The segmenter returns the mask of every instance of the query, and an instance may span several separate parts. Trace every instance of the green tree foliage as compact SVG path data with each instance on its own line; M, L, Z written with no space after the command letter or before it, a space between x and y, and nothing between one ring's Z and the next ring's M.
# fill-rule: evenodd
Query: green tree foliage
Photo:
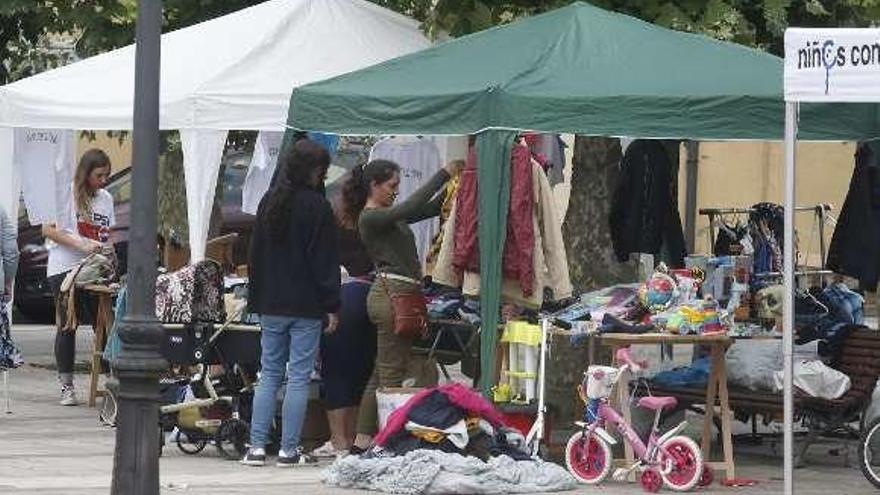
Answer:
M134 39L137 0L1 0L0 8L0 82L5 83L66 63L77 57L83 58L130 44ZM261 2L263 0L163 0L164 23L163 31L174 30L229 13Z
M812 27L864 27L878 24L880 20L880 0L590 0L593 4L606 9L631 15L656 24L678 30L705 34L712 37L757 47L779 55L782 50L782 35L787 26ZM380 4L420 20L426 33L438 38L443 32L455 37L569 4L571 0L417 0L375 0Z

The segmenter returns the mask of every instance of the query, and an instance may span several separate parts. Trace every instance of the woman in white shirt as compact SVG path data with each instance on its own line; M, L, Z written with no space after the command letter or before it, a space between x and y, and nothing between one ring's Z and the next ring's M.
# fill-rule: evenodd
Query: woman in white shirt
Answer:
M43 224L42 231L46 238L50 240L47 269L48 281L55 295L56 308L62 308L63 298L59 298L60 288L65 276L87 256L106 246L112 246L111 229L115 222L112 196L103 189L110 175L111 163L108 156L100 149L90 149L83 154L77 166L73 186L73 209L67 219L63 214L59 222ZM55 354L61 388L61 405L70 406L77 404L73 381L73 373L76 340L75 336L76 328L66 328L66 314L56 310L56 327ZM94 321L94 300L90 305L87 297L78 297L77 311L83 320ZM92 317L82 318L84 311Z

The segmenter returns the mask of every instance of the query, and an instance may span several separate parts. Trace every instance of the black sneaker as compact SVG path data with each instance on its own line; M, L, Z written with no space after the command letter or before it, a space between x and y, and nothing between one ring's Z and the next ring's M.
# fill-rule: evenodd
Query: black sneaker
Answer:
M317 458L309 454L304 453L300 447L291 455L287 455L283 450L279 452L276 465L279 467L290 467L310 465L315 465L319 462Z
M264 449L249 449L245 455L240 461L241 464L249 466L253 466L257 467L265 465L266 457Z

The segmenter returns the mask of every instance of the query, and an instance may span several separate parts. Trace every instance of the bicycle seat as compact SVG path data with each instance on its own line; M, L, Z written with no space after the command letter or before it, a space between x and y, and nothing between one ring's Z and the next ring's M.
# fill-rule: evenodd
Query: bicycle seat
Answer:
M655 411L674 408L677 404L677 399L674 397L658 397L651 396L640 398L638 402L639 407L646 409Z

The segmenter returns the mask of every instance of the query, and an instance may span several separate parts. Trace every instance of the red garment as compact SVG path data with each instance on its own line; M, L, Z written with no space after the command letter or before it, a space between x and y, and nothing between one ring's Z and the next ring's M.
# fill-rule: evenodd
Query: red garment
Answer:
M375 439L376 446L384 446L391 437L404 428L408 420L409 411L435 390L444 394L451 403L465 411L470 416L478 416L487 421L495 427L505 426L506 422L501 414L485 398L475 391L461 384L453 383L421 391L412 397L401 407L395 410L389 417L385 426Z
M479 271L478 218L478 206L479 202L478 195L476 150L472 145L469 149L465 167L462 172L457 193L457 197L454 236L453 266L458 272L469 271Z
M542 149L541 134L528 133L524 135L524 139L530 150L534 159L538 162L546 173L552 165L548 161L547 157L541 152Z
M531 153L527 146L515 145L511 153L510 195L505 246L502 259L503 272L504 278L518 281L525 297L531 297L535 289L534 257L535 237L533 218L534 210L534 186L532 178ZM469 150L467 163L462 175L458 192L455 225L453 266L460 271L479 271L478 216L478 190L475 149Z
M535 238L533 215L535 206L532 173L531 153L528 147L515 145L511 154L511 185L508 215L506 240L503 255L503 273L505 278L518 281L525 297L531 297L535 288L534 260Z

